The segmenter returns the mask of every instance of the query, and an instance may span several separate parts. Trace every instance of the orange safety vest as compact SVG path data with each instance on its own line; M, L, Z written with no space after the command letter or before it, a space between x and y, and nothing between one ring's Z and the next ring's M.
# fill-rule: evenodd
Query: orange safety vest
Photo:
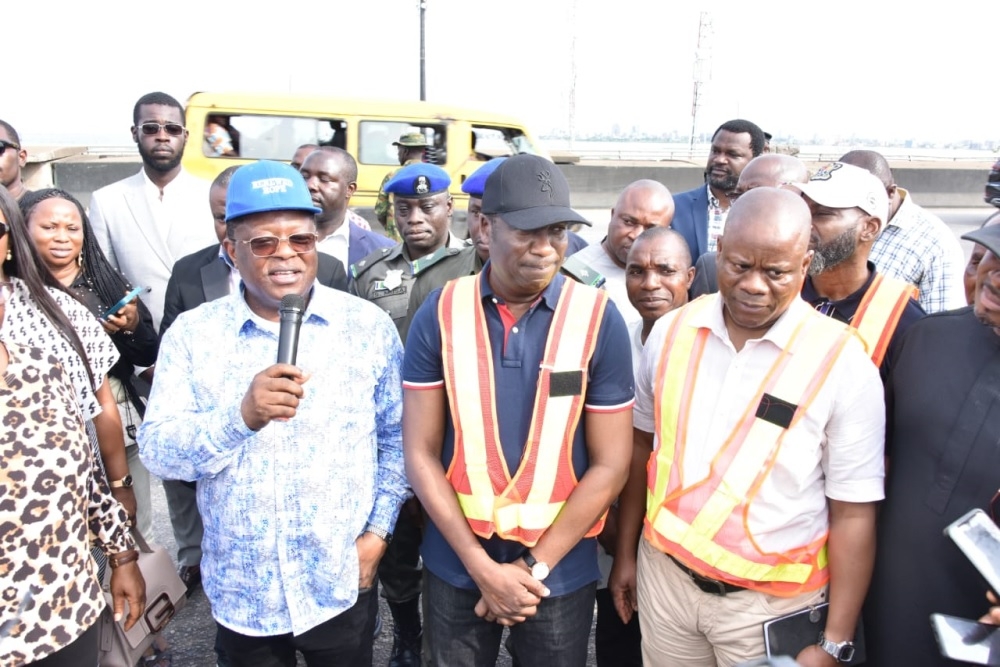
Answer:
M756 542L747 525L750 505L775 463L786 433L804 417L848 340L856 334L845 325L810 310L797 325L789 341L763 379L750 404L716 454L706 478L686 483L683 477L683 465L691 407L701 359L711 330L690 325L689 320L719 301L704 296L682 309L670 326L659 361L655 386L655 421L660 443L647 464L647 512L644 524L644 537L660 550L674 556L704 576L765 593L787 597L820 588L828 582L826 532L814 541L783 553L765 552ZM765 393L797 405L787 429L757 417L756 413Z
M606 293L565 279L549 330L535 394L533 414L520 466L512 478L505 462L499 434L492 351L477 275L455 279L444 286L438 308L445 384L454 428L454 454L446 474L472 530L483 539L495 535L533 547L558 515L578 481L572 465L573 438L583 411L589 363L596 345L597 333L608 298ZM550 382L554 373L579 371L582 381L578 394L550 396ZM604 515L585 536L592 537L602 532Z
M872 283L862 299L851 321L851 326L856 329L875 365L880 366L903 313L910 299L916 299L918 295L917 288L906 282L876 274Z

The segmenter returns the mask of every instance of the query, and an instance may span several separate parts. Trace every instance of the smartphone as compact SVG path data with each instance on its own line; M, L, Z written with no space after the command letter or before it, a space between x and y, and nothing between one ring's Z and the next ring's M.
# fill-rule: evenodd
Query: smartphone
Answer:
M931 614L931 622L941 654L948 659L982 665L1000 665L1000 635L997 631L1000 627L942 614Z
M119 301L104 313L102 320L108 320L111 316L115 314L135 298L141 294L150 291L150 288L140 287L135 287Z
M1000 529L982 509L974 509L945 528L945 534L949 536L978 570L994 593L1000 593Z

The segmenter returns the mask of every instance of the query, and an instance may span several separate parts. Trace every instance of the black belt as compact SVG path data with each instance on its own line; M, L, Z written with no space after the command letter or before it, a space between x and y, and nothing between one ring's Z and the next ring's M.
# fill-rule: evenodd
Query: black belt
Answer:
M704 592L715 595L721 596L746 590L746 588L734 585L711 578L705 577L689 568L672 556L668 556L681 570L687 574L696 587Z

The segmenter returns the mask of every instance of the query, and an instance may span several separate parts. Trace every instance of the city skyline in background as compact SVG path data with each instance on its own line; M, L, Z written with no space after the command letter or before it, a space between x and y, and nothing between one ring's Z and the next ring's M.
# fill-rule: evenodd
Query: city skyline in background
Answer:
M922 11L902 2L866 3L856 0L808 7L786 0L764 3L694 1L685 5L620 0L612 5L594 0L506 1L426 0L427 100L516 115L539 136L684 141L690 136L693 78L702 12L708 12L709 30L702 29L701 98L694 135L706 135L728 118L747 117L782 140L818 144L933 145L1000 149L993 90L988 88L994 50L988 1L956 2L946 10ZM182 101L198 90L280 93L416 100L419 94L419 12L417 0L375 0L366 4L304 0L267 8L220 0L180 0L153 16L125 0L105 0L98 16L91 4L21 3L4 10L15 29L5 31L5 46L31 65L0 101L0 117L17 127L26 143L130 144L131 105L143 93L161 89Z

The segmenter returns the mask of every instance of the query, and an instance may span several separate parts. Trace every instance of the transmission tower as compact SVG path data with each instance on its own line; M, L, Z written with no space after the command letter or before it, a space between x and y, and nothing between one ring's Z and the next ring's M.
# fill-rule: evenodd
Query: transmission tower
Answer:
M699 110L703 103L704 93L702 89L711 79L712 22L710 12L701 12L700 15L697 44L693 69L693 90L691 114L692 118L690 136L689 151L693 151L697 118Z

